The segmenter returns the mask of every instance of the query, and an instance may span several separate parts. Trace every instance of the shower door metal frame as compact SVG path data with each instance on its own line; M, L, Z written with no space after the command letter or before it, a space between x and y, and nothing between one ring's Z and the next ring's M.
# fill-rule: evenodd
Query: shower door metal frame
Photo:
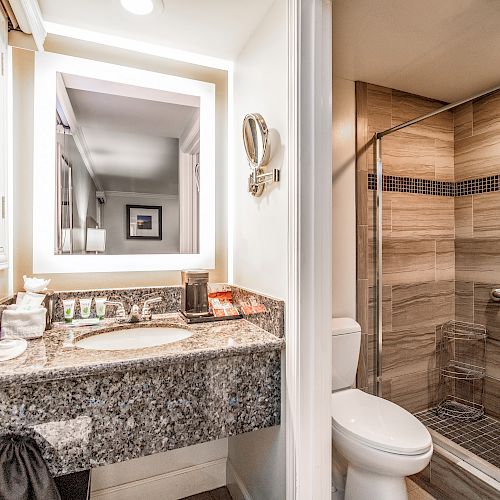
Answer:
M377 184L376 195L376 202L375 206L376 210L375 225L376 242L375 246L376 252L375 258L376 274L376 291L375 295L376 299L375 338L375 369L374 392L377 396L382 397L383 357L383 256L382 252L383 244L383 209L382 205L383 199L383 173L382 150L382 138L393 133L418 123L441 113L455 108L469 102L500 90L500 84L494 87L465 99L446 105L434 111L385 130L380 132L375 133L373 141L375 145L375 163Z
M381 138L377 133L374 138L375 142L375 150L376 172L377 183L376 198L376 295L376 345L375 368L375 382L374 386L376 395L382 398L382 367L383 345L383 264L382 260L383 256L382 252L383 238L383 209L382 205L383 197L383 165L381 155Z

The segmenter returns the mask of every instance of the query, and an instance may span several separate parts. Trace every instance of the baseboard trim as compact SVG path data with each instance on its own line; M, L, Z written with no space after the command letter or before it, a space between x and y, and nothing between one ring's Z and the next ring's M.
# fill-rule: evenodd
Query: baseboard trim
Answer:
M226 473L227 481L227 488L229 489L230 493L234 500L253 500L244 483L229 460L227 460L227 475Z
M135 500L139 498L160 498L164 500L174 500L224 486L226 482L227 457L154 476L91 492L91 500L97 499L102 500Z

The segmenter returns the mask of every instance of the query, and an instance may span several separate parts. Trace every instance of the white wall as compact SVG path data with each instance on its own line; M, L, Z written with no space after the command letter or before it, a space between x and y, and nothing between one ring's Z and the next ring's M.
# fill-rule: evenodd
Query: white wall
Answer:
M234 282L239 285L266 293L286 300L287 294L288 193L287 168L286 162L288 61L287 46L287 0L276 0L235 61L235 156L233 193L234 205ZM283 500L285 496L285 438L284 373L283 369L282 384L282 422L281 426L229 438L229 470L234 470L253 500ZM247 192L249 169L240 133L242 120L250 112L260 113L266 121L271 133L271 161L266 169L281 168L281 182L265 190L262 198L255 198ZM233 489L232 474L228 474L229 488Z
M349 317L356 318L356 203L355 168L355 83L349 80L333 77L333 232L333 317Z
M150 195L146 197L135 196L130 197L107 193L106 202L103 206L103 226L106 230L106 254L114 255L121 254L178 253L179 249L179 196L166 197L159 195L154 197ZM135 205L162 206L162 240L145 240L127 239L126 214L126 204Z
M234 201L234 283L285 299L287 288L287 225L288 209L287 170L285 160L285 148L287 136L287 13L285 0L276 0L267 14L235 62L234 96L235 116L235 153L233 196ZM281 182L266 189L262 197L256 199L247 192L248 177L250 172L241 136L241 126L244 116L252 112L258 112L264 117L271 132L271 159L266 171L281 168Z

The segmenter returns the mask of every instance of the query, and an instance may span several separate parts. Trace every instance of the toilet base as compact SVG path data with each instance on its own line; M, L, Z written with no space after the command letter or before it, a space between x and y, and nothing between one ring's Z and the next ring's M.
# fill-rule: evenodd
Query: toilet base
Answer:
M376 473L353 466L349 464L347 474L345 493L345 500L408 500L408 495L406 485L405 477L390 476Z

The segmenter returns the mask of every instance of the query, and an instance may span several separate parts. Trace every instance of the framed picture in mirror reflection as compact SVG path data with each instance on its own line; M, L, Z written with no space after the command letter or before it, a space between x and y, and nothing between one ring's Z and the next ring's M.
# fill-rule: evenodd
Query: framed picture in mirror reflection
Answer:
M162 206L134 205L130 205L126 204L126 215L127 239L135 239L162 240Z

